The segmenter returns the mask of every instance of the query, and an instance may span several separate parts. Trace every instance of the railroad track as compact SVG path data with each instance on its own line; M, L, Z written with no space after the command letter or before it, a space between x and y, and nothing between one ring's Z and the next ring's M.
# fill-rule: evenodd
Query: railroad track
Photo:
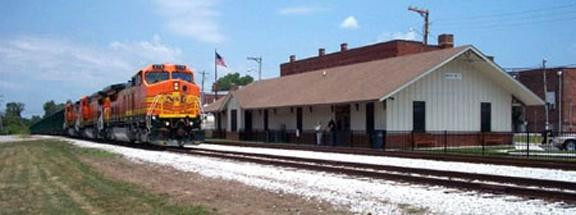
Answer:
M500 195L511 195L523 197L529 199L540 199L550 201L562 201L572 205L576 204L576 183L571 182L517 177L437 170L381 165L318 159L283 156L275 155L195 148L186 148L164 147L142 144L130 144L119 142L96 141L104 144L117 145L148 150L166 151L185 154L219 158L269 165L302 169L378 179L390 180L418 184L438 186L489 193Z
M528 159L524 157L520 158L516 157L497 157L473 155L464 155L435 153L412 151L386 151L364 148L338 147L332 147L311 145L295 144L282 144L278 143L272 144L268 143L227 141L215 140L207 140L206 143L218 145L231 146L270 148L275 149L298 150L320 152L328 152L348 154L361 155L386 156L395 157L421 159L475 163L482 163L498 165L503 165L523 167L528 167L552 169L558 169L576 171L576 162L553 160L536 160Z
M319 171L365 177L376 179L382 179L429 185L435 185L466 190L471 190L488 193L519 196L531 199L535 198L552 201L562 201L572 204L576 204L576 183L561 181L481 174L425 169L402 167L385 165L367 164L339 161L294 157L242 152L238 152L195 148L168 148L165 150L173 152L235 160L254 163Z

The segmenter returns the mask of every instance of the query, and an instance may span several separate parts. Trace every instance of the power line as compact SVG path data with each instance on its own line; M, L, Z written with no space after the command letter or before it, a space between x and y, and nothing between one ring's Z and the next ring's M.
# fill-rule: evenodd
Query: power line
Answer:
M442 22L434 22L435 24L437 23L442 26L447 26L454 27L463 26L488 24L505 23L523 21L540 21L544 20L557 19L571 17L575 14L576 14L576 10L565 13L555 14L552 15L548 14L544 14L541 16L528 16L512 18L507 18L488 20L479 20L473 21L455 22L450 23Z
M570 4L560 5L552 7L525 10L509 12L501 13L489 14L474 16L462 17L458 17L458 19L438 19L435 21L449 22L451 21L470 20L486 18L502 17L518 15L523 15L533 13L540 13L552 11L557 10L570 9L568 8L576 7L576 3L572 3Z
M481 30L499 28L507 27L505 28L516 27L524 26L528 25L539 24L551 23L569 21L576 21L576 16L570 16L572 17L567 17L552 19L547 19L535 21L529 21L531 20L519 22L505 23L507 22L501 23L487 23L478 25L474 25L452 26L439 26L438 29L452 29L454 28L470 30Z
M504 67L503 69L508 72L516 72L520 71L531 70L542 69L541 65L531 65L533 66L523 67ZM575 64L553 65L547 66L549 68L559 68L572 67L576 66L576 62Z

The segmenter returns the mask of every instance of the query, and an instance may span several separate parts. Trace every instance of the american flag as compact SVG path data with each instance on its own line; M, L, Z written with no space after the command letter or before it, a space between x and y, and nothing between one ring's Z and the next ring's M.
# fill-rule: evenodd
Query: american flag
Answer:
M216 65L221 65L219 66L227 67L226 63L225 63L223 58L216 52L215 53L215 61Z

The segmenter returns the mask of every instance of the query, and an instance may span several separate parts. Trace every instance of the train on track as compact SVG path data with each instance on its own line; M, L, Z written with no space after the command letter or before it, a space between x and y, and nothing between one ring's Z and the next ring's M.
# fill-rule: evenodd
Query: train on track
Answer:
M203 133L201 129L202 113L200 98L200 88L194 81L194 73L190 68L184 65L166 64L154 64L145 67L136 73L127 83L113 84L89 96L85 96L74 102L68 100L64 109L38 122L31 127L31 132L41 134L59 134L90 139L143 143L166 146L183 146L187 144L193 144L203 140Z

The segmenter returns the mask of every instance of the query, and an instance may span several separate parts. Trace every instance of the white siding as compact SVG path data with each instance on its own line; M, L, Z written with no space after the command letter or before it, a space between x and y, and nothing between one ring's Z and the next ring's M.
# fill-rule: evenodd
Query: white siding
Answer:
M264 122L263 124L264 116L264 110L252 110L252 124L253 130L264 130Z
M366 112L365 103L355 103L350 105L350 124L351 130L358 131L364 131L366 128ZM358 104L358 111L356 108L356 104Z
M221 116L221 120L220 118L221 122L222 130L227 130L228 126L227 125L228 120L227 122L228 116L227 118L226 112L222 112L220 116Z
M226 117L226 126L225 126L227 131L231 131L231 114L231 110L237 110L237 131L241 131L242 130L244 125L243 116L244 115L243 111L240 107L240 106L235 97L231 97L227 104L226 113L226 115L230 117Z
M511 131L511 108L512 96L483 73L471 65L475 63L464 60L455 60L422 78L406 88L392 96L394 100L388 100L386 117L388 130L412 130L412 101L426 101L426 130L433 131L447 130L452 131L480 131L480 112L481 102L491 102L492 131ZM445 78L445 73L462 73L461 80L449 80Z
M293 108L293 114L290 110L290 108L274 108L276 109L276 113L274 113L274 109L269 109L269 129L272 130L279 130L283 127L281 126L283 125L287 126L285 128L289 130L297 129L296 128L296 107Z
M331 110L331 106L314 106L312 107L312 111L311 113L309 107L303 107L303 130L313 130L317 123L320 122L323 127L327 126L327 125L330 120L330 119L334 117L334 115Z
M384 105L386 101L384 102L374 102L375 122L375 129L378 130L383 130L387 129L387 113L386 115L387 110Z

